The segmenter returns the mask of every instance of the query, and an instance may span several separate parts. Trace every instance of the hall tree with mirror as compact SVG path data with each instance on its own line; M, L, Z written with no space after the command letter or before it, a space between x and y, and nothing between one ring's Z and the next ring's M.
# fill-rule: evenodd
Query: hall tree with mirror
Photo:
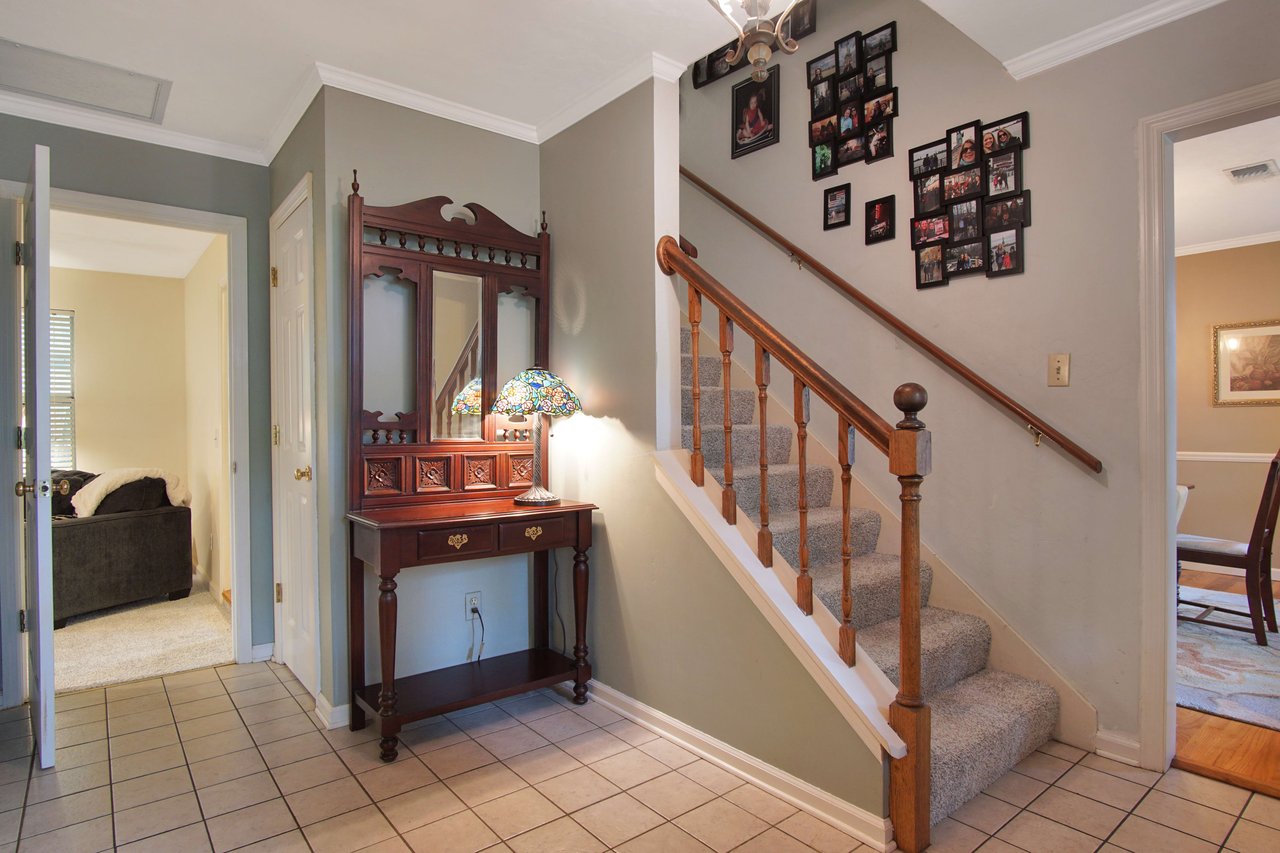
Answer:
M591 671L586 643L588 564L593 504L559 501L540 506L519 505L518 496L545 481L545 431L528 418L493 413L502 385L531 367L547 369L550 304L550 239L545 218L537 235L525 235L479 204L457 205L442 195L388 208L366 205L354 180L348 206L350 251L350 354L349 521L351 533L348 633L353 731L376 717L383 761L395 760L400 728L412 721L566 681L574 681L574 702L585 703ZM532 648L414 675L396 677L397 575L405 569L517 554L532 554ZM573 549L574 644L571 657L550 649L548 552L561 546ZM370 569L378 578L377 614L378 672L371 683L366 677L365 577Z

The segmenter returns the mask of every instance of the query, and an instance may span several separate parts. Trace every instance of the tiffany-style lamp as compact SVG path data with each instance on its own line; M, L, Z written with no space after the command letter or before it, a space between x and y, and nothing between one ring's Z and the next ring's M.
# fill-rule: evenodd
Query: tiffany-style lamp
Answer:
M538 368L529 368L519 373L502 387L492 408L492 413L505 415L512 423L523 423L529 415L535 415L533 439L534 452L533 465L533 486L514 500L517 505L545 506L558 504L561 499L542 486L542 433L544 416L567 416L581 410L581 403L577 396L562 379L549 371Z
M481 393L482 387L480 378L473 378L458 392L451 405L451 410L454 414L465 415L481 415Z

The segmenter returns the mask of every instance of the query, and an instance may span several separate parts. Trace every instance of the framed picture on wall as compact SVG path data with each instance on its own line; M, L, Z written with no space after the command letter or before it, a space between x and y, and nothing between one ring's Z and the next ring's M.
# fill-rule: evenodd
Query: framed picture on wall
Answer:
M842 167L863 160L865 156L865 137L858 135L841 141L836 151L837 167Z
M1022 186L1020 150L1012 149L994 155L987 159L986 195L990 200L1020 193Z
M1262 321L1214 325L1213 330L1213 405L1220 406L1280 405L1280 319Z
M1025 189L1020 195L984 203L984 228L987 233L1019 226L1025 227L1031 225L1031 214L1030 191Z
M866 126L866 162L873 162L880 159L893 156L892 120L886 120L877 124Z
M823 80L810 89L811 105L811 117L816 118L833 113L835 109L834 87L831 80Z
M806 0L796 5L791 14L783 23L781 34L784 39L793 39L798 40L814 33L817 27L816 0Z
M982 145L984 154L988 155L1012 148L1025 149L1029 144L1029 117L1027 112L1023 112L982 126Z
M828 230L848 226L851 222L850 206L851 184L847 183L834 187L824 190L823 216L823 229Z
M986 239L988 244L987 261L987 277L997 277L1003 275L1022 273L1024 256L1023 232L1021 228L1014 228L990 233Z
M916 283L917 289L923 289L945 285L946 281L943 262L943 247L939 245L931 245L916 250Z
M731 157L737 158L779 142L779 67L775 65L769 69L767 78L761 83L749 78L735 85L732 90L732 113Z
M979 140L980 122L975 121L947 130L948 150L948 168L957 169L978 165L980 160L979 149Z
M914 179L924 175L944 170L947 166L947 140L943 139L910 149L909 156L910 177Z
M891 54L887 53L866 62L863 74L865 92L878 92L891 86Z
M837 68L837 74L842 77L856 73L861 65L860 55L861 31L855 32L836 42Z
M807 63L807 75L808 85L812 87L823 81L828 80L836 76L836 52L832 50L812 60Z
M895 234L895 196L891 195L866 202L865 225L865 245L894 239Z
M835 150L833 144L817 144L812 149L812 179L816 181L834 174L839 170L835 158Z
M862 45L864 62L883 54L896 50L896 20L864 36Z
M965 242L978 239L982 232L980 220L980 201L976 199L954 203L949 207L950 225L950 239L955 242Z
M944 273L949 278L980 273L985 270L985 253L983 244L981 240L973 240L968 242L958 243L953 242L944 247Z
M941 184L941 174L935 173L920 178L914 181L914 209L917 216L922 216L940 211L943 207Z

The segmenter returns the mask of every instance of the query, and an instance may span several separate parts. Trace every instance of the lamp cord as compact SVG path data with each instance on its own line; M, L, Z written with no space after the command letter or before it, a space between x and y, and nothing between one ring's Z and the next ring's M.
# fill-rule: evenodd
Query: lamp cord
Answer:
M476 658L476 663L482 659L483 655L485 640L485 625L482 614L478 608L473 606L470 611L479 619L481 630L481 635L479 649Z

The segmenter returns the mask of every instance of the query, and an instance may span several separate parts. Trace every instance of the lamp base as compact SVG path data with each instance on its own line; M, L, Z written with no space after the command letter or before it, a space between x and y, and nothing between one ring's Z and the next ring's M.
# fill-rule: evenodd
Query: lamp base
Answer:
M535 485L514 499L515 505L528 506L549 506L559 504L562 499L539 485Z

